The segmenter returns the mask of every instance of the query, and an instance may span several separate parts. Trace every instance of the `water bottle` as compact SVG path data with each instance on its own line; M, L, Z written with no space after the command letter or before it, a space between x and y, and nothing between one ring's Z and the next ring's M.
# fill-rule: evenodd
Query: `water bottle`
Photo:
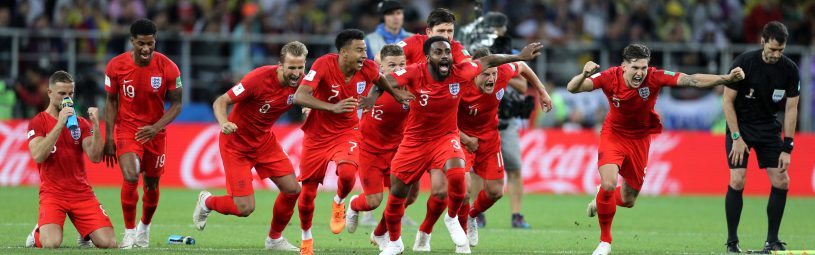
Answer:
M78 123L77 119L76 114L73 115L68 117L66 124L68 128L68 129L73 130L77 128L78 127ZM62 104L63 108L68 107L73 107L73 102L71 98L69 97L65 97L62 102Z
M192 237L188 236L174 235L170 235L168 239L168 244L179 244L194 245L195 241Z

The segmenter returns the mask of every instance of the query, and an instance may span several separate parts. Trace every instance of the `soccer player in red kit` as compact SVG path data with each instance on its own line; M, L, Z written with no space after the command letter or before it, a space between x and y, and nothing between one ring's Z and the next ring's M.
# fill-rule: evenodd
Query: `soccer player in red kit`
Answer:
M531 59L540 54L541 43L533 43L524 48L519 55L490 55L477 61L452 64L451 42L443 37L431 37L424 44L423 48L428 62L416 64L386 76L391 82L406 87L413 95L418 94L417 99L410 102L410 110L403 138L391 165L391 188L385 213L390 240L387 247L379 254L399 254L405 250L401 237L401 219L404 213L404 204L413 184L417 183L425 172L431 171L431 178L445 178L449 184L447 193L448 211L444 221L456 246L467 245L467 238L457 218L458 211L462 204L466 192L464 154L460 142L456 119L457 108L461 97L461 86L465 85L485 69L506 63Z
M390 164L401 140L409 108L396 100L387 93L378 97L370 110L362 115L360 123L360 132L366 135L361 139L359 161L359 177L362 182L363 194L351 196L346 214L346 227L349 233L353 233L359 223L359 213L364 212L369 212L377 208L381 203L384 197L384 187L390 187ZM406 65L405 57L401 47L392 44L383 46L379 53L379 66L382 73L387 74L404 69ZM376 244L381 251L387 244L387 228L383 215L376 225L375 230L371 232L371 241ZM413 188L406 204L414 202L419 191L418 184ZM379 91L373 91L367 97L371 97Z
M459 63L472 60L470 54L462 44L453 39L456 20L455 16L449 9L441 8L436 8L428 16L426 22L427 23L426 34L416 34L396 44L403 48L408 66L417 63L423 63L427 61L423 49L424 42L429 38L435 36L440 36L445 38L451 42L451 46L453 63Z
M225 215L234 215L245 218L255 210L254 190L252 185L253 177L251 171L253 166L261 179L269 178L280 190L274 206L271 227L265 243L266 249L285 251L300 251L298 247L291 245L281 234L290 220L301 189L295 177L293 167L286 153L280 145L271 129L278 118L294 105L294 94L304 72L306 64L307 47L299 41L288 43L282 47L280 55L280 65L272 65L259 67L248 73L240 82L215 101L213 105L214 112L221 128L219 143L221 156L226 174L228 195L222 196L213 196L207 191L200 192L193 216L193 222L198 230L203 230L209 213L213 210ZM227 117L227 107L231 104L235 104L231 114Z
M744 79L744 74L741 68L734 68L728 75L694 74L690 75L648 67L651 51L643 44L630 44L623 51L623 62L621 66L612 67L600 73L594 73L601 67L592 61L586 63L582 72L569 81L567 88L572 93L584 92L601 89L607 98L611 109L603 125L598 151L598 164L601 181L595 200L589 203L587 214L591 217L598 215L601 232L600 242L593 255L605 255L611 252L611 225L617 206L633 207L643 183L646 172L647 160L650 144L650 135L662 132L662 125L658 115L654 110L656 100L662 87L686 86L707 87L735 82ZM622 187L616 187L618 175L623 177Z
M478 237L476 216L490 208L503 195L504 179L503 155L501 155L500 138L498 128L498 108L509 82L513 77L521 76L532 83L539 93L540 104L545 112L552 110L552 102L542 83L534 72L525 63L521 61L487 69L471 81L472 84L464 86L461 102L458 107L458 126L460 130L461 143L465 148L465 169L472 169L473 173L484 179L483 186L469 210L459 212L459 221L467 220L467 224L461 224L468 236L469 246L456 247L457 252L465 252L478 244ZM482 58L490 54L488 47L474 50L474 59Z
M304 133L302 158L298 180L302 182L302 191L300 195L298 207L302 232L301 254L313 254L313 241L311 231L314 203L318 185L323 181L328 163L334 160L339 178L337 192L332 203L332 215L330 221L330 230L337 235L345 226L345 207L344 198L349 194L355 183L359 159L359 143L361 134L358 129L359 118L356 111L360 97L374 84L391 94L398 101L402 102L410 97L407 92L402 91L396 92L379 72L377 65L374 61L366 59L366 46L364 42L364 33L357 29L346 29L336 36L335 43L338 53L325 55L317 59L302 81L295 94L295 103L312 109L302 127Z
M79 233L81 239L89 238L98 248L116 248L116 238L112 224L89 184L82 154L86 154L93 164L102 161L103 138L99 132L98 109L94 107L88 109L89 120L76 115L73 107L63 100L74 97L74 81L69 73L57 70L49 79L48 95L50 102L46 110L38 114L30 121L27 135L29 142L28 146L33 159L37 164L40 176L39 209L39 217L37 226L29 236L26 246L35 246L41 248L59 248L63 237L63 225L67 214ZM75 115L77 125L66 127L67 120Z
M148 247L150 224L159 200L159 180L164 170L166 134L164 128L179 115L182 105L182 83L178 67L168 57L155 51L156 37L156 26L151 20L141 19L133 23L130 28L132 50L117 56L109 61L105 74L105 87L107 94L105 110L106 136L104 158L110 168L118 161L124 180L121 192L121 202L126 231L120 247L127 249L135 247ZM138 201L138 190L139 174L144 176L142 208L142 217L137 230L136 225L136 208ZM165 112L165 96L170 102L170 108Z

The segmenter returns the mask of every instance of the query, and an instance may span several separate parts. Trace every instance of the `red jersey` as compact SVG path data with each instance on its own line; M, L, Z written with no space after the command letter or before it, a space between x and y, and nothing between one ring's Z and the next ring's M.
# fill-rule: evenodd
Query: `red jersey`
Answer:
M243 152L247 152L257 150L274 135L271 128L279 117L293 106L296 87L287 86L280 83L277 75L278 65L270 65L257 68L248 73L241 81L226 93L235 105L229 116L229 121L235 123L238 128L235 133L228 135L222 135L222 139L227 139L226 147Z
M493 93L485 94L475 85L474 81L468 82L471 83L463 88L462 98L458 108L458 126L462 132L470 136L474 136L478 138L480 143L485 142L491 145L499 146L500 144L498 129L498 110L500 102L505 93L509 80L519 74L519 69L516 63L509 63L498 66L497 73L497 78L494 86Z
M396 44L401 47L402 47L406 58L407 65L426 62L426 56L423 49L423 45L429 36L421 34L415 34ZM451 48L453 60L453 63L459 63L468 58L472 58L470 54L462 44L454 40L451 43Z
M78 123L78 128L72 131L66 127L61 131L54 146L45 161L37 164L40 177L40 198L49 198L68 201L74 201L85 200L94 198L94 193L87 180L83 157L82 141L92 135L94 131L90 122L82 117L77 117ZM36 137L44 137L57 125L58 120L43 110L30 121L27 135L29 142Z
M626 86L623 76L623 69L620 65L593 75L589 78L594 82L594 89L601 88L608 99L610 106L610 111L604 122L603 127L603 132L613 132L632 139L642 138L662 131L662 123L654 108L660 89L664 86L676 86L680 73L662 70L658 70L652 66L648 68L647 74L639 88L633 89Z
M380 79L380 75L377 64L371 60L365 60L362 69L356 72L349 82L345 83L345 78L339 66L339 55L333 53L322 56L315 61L307 75L302 79L301 86L308 86L313 88L313 96L317 99L333 104L350 97L360 98L372 85ZM358 128L359 119L356 111L338 114L329 111L313 110L308 116L301 129L309 139L326 140L333 139L340 135Z
M167 92L181 88L182 84L178 67L169 58L158 52L154 52L151 60L148 65L143 67L136 64L132 58L131 52L127 52L110 59L105 72L105 89L109 95L118 95L119 101L118 113L115 124L118 129L125 129L131 131L137 131L139 127L155 124L163 115L165 110L164 102Z
M386 152L395 150L398 146L402 139L409 108L395 100L391 94L383 92L383 94L378 98L373 107L368 113L363 114L360 124L360 131L365 135L362 140L361 150L362 149L372 152Z
M457 111L461 95L462 86L472 86L471 80L481 73L481 63L477 61L453 64L449 75L443 82L435 81L429 73L427 63L420 63L408 66L407 68L393 73L394 77L400 85L406 86L411 93L416 95L416 99L410 102L410 113L408 117L403 140L413 142L423 142L435 140L447 134L453 133L458 134L457 121Z

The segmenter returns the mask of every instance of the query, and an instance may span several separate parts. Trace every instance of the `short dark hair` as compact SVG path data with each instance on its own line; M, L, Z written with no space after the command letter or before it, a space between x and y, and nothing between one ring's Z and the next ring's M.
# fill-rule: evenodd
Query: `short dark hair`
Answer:
M405 55L403 50L400 46L393 44L388 44L383 47L380 51L380 59L384 59L385 57L394 56L403 56Z
M52 74L49 79L49 86L55 86L57 82L68 83L73 83L74 81L73 77L67 72L62 70L59 70Z
M780 44L785 44L789 35L786 27L783 23L776 21L771 21L764 26L760 36L764 39L765 43L770 41L772 39L776 40Z
M353 40L364 40L365 35L364 32L358 29L345 29L338 34L335 39L335 46L338 52L342 48L349 44Z
M632 43L625 47L623 51L623 55L622 56L624 61L632 62L637 59L650 59L651 54L650 49L646 46L642 44L638 43Z
M455 24L456 20L455 16L449 9L443 8L435 8L429 15L427 19L427 26L431 29L437 25L445 23L451 23Z
M282 47L280 54L280 59L281 65L285 60L286 55L288 55L293 57L306 56L308 53L306 46L302 43L298 41L294 41L286 44Z
M441 36L434 36L429 38L424 42L423 47L423 51L425 55L429 55L431 47L433 43L441 41L446 42L450 45L450 41L446 38Z
M483 57L485 57L491 54L490 49L486 47L482 47L474 50L473 51L472 59L479 59Z
M130 27L130 31L132 38L136 38L139 35L155 35L156 33L156 28L155 24L151 21L147 19L140 19L132 23Z

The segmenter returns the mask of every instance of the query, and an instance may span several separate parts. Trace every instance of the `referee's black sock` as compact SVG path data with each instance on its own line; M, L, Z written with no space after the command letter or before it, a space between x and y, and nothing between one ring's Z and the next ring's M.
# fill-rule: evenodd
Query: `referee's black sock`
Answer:
M738 241L737 231L739 223L743 205L743 190L737 190L733 189L729 184L725 199L725 204L726 218L728 230L728 238L727 242Z
M788 190L772 187L769 198L767 207L768 225L767 242L774 242L779 240L778 235L780 225L785 208Z

